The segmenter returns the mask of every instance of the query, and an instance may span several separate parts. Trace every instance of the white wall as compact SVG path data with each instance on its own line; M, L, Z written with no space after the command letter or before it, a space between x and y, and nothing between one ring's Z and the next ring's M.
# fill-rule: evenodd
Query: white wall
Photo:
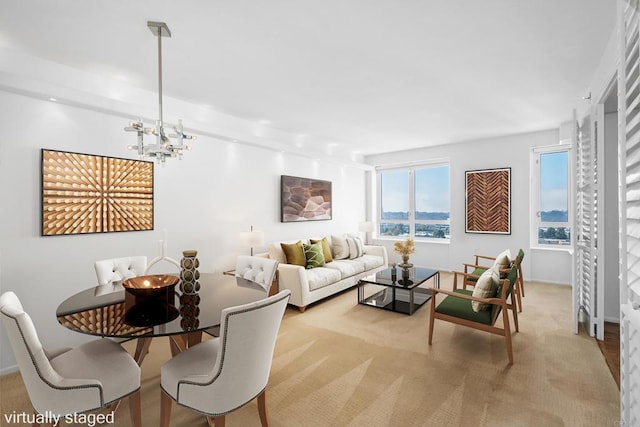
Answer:
M233 266L237 254L250 252L238 246L239 234L251 226L264 231L266 242L346 232L357 232L358 222L365 218L365 169L252 146L227 142L201 135L182 161L170 158L165 167L156 166L154 177L155 231L40 237L40 149L44 148L117 157L135 158L125 147L134 142L135 136L122 130L126 121L119 115L39 99L3 91L0 84L0 109L3 113L3 136L0 141L0 283L2 292L10 290L16 292L33 319L45 346L73 345L88 338L58 325L55 316L56 307L67 297L78 291L95 285L94 260L131 255L145 255L152 259L158 252L158 242L167 231L169 256L179 261L182 250L197 249L202 272L226 270ZM333 182L333 220L285 224L279 222L280 174L325 179ZM10 370L16 364L3 326L0 330L0 374ZM64 87L55 88L64 95ZM183 116L186 125L190 117ZM214 123L209 129L216 131Z
M450 162L451 186L451 244L416 242L416 252L412 257L413 263L445 270L461 270L463 262L473 262L473 255L477 253L494 256L506 248L510 249L514 256L521 247L525 252L525 258L522 265L525 279L564 284L571 284L571 257L567 250L531 250L529 226L530 204L530 155L532 147L559 144L559 129L488 139L366 157L366 162L372 165L387 165L433 159L448 158ZM505 167L511 167L511 235L475 234L465 233L465 171ZM393 240L377 239L375 241L386 245L390 254L390 261L400 261L399 256L392 251Z

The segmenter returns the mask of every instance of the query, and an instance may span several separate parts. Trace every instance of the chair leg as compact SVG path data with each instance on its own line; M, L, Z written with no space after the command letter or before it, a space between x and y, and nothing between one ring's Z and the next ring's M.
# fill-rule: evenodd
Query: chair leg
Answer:
M161 396L160 423L161 427L169 427L172 405L173 401L171 397L163 390L161 390Z
M519 312L522 312L522 304L521 293L522 291L520 281L520 277L517 277L515 282L515 286L514 287L517 299L517 304L518 304L517 308Z
M435 296L432 296L431 308L430 310L429 331L428 344L431 345L432 343L433 330L434 324L435 304Z
M524 285L524 281L523 279L521 265L519 265L518 268L518 278L520 282L520 285L522 297L525 297Z
M504 305L502 312L503 321L504 329L504 333L506 344L509 361L509 365L513 364L513 354L512 347L511 334L508 316L508 308Z
M140 389L135 393L129 396L129 401L130 413L132 425L135 427L142 427L141 408L141 404Z
M269 425L269 419L266 406L266 387L265 389L258 397L258 408L261 421L262 427L268 427Z
M226 426L225 425L225 417L223 414L222 416L214 417L207 417L207 419L209 426L222 427Z

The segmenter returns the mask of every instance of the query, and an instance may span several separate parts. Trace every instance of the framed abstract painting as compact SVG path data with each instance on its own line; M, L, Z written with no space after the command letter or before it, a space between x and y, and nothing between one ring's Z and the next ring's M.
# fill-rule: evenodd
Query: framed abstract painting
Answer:
M329 181L291 176L281 175L281 222L290 222L309 221L328 220L332 220L332 183Z
M498 169L492 169L469 171L465 171L466 199L466 233L511 234L510 202L511 168L502 168Z
M61 151L41 149L41 187L42 191L41 206L41 236L47 236L147 230L152 230L154 226L154 162L109 157Z

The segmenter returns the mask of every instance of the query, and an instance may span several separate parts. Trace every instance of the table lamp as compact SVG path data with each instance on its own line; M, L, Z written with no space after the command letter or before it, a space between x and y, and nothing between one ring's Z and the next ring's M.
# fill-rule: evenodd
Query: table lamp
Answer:
M250 252L253 257L253 247L260 247L264 245L264 233L261 231L254 230L252 225L250 231L240 232L240 243L241 247L249 247L251 252Z
M368 244L368 233L369 233L374 231L374 223L371 221L363 221L359 223L359 231L365 233L365 244Z

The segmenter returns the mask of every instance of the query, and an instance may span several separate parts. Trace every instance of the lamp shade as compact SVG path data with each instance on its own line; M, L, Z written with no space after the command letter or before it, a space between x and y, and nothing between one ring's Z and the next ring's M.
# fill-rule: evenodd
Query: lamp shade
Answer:
M240 243L242 247L246 247L250 248L259 247L264 245L264 234L262 231L252 230L253 231L240 232Z
M359 223L359 231L367 233L368 232L373 232L374 230L374 223L371 221L364 221Z

